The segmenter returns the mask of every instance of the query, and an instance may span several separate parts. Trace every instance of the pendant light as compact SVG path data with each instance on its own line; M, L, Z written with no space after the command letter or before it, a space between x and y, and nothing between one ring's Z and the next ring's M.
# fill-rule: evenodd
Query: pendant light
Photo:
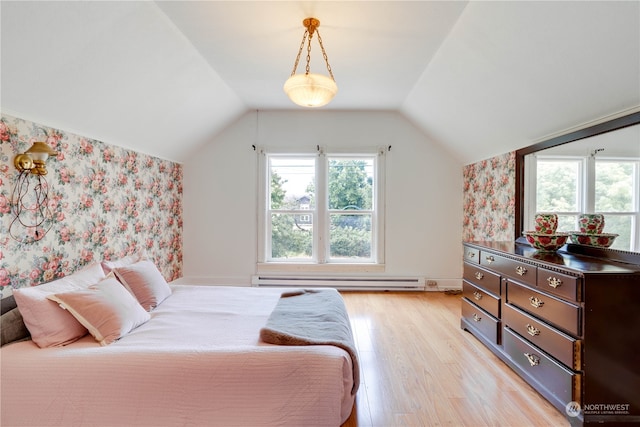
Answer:
M319 20L315 18L305 18L303 23L305 30L291 75L284 85L284 91L295 104L305 107L320 107L329 103L333 98L338 90L322 41L318 28L320 24ZM315 32L317 35L318 41L328 70L329 76L310 72L311 41ZM296 74L296 72L305 41L307 41L306 69L304 74Z

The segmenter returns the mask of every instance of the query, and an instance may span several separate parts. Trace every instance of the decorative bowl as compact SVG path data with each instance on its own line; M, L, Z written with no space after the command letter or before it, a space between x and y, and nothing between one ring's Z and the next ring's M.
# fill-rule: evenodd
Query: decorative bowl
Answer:
M580 214L578 222L581 233L600 234L603 232L605 224L604 216L601 214Z
M555 233L551 234L532 231L525 231L523 234L530 245L540 251L544 251L551 252L555 251L564 245L569 237L570 233Z
M571 232L571 241L576 244L600 247L606 248L610 247L613 243L618 234L606 233L597 234L591 233L575 232Z
M535 233L544 234L553 234L556 232L558 224L558 218L557 214L553 213L536 213L535 218L535 223L534 227L535 229Z

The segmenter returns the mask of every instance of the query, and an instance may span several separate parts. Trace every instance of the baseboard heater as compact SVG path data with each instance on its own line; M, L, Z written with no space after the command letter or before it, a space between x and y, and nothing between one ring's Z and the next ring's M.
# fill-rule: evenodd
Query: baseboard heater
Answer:
M329 287L344 290L417 290L423 291L425 288L425 279L418 277L327 277L293 276L278 275L268 276L252 276L252 285L258 287Z

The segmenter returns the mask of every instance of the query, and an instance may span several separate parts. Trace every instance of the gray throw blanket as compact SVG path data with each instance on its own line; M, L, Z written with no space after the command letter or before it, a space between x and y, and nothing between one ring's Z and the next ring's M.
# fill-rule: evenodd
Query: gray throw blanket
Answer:
M343 349L348 352L352 360L354 382L351 394L355 394L359 386L359 368L358 357L354 342L349 319L343 299L335 289L323 289L321 290L299 290L283 293L270 316L265 327L260 330L260 337L264 342L273 344L299 346L306 345L332 345Z

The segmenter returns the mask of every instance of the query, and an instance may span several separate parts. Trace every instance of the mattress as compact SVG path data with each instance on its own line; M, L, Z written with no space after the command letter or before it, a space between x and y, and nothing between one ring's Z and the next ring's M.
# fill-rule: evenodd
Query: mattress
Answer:
M172 295L151 312L151 319L113 344L102 347L89 335L65 347L39 348L30 341L11 344L1 348L1 426L7 426L280 426L338 426L349 417L354 403L352 362L347 352L335 346L279 346L260 342L259 333L279 299L283 289L267 288L172 285Z

